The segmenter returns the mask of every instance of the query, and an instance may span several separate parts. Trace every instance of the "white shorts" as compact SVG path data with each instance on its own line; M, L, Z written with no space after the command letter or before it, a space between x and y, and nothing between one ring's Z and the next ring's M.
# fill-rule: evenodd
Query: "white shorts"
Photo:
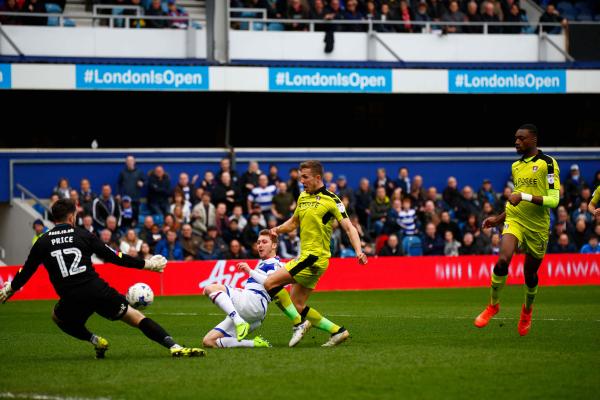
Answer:
M227 294L231 299L234 306L238 313L244 320L250 324L250 332L256 329L260 326L266 315L268 303L267 299L260 294L253 291L226 286ZM217 325L214 329L222 333L227 337L236 337L236 332L235 325L230 317L226 317L222 322Z

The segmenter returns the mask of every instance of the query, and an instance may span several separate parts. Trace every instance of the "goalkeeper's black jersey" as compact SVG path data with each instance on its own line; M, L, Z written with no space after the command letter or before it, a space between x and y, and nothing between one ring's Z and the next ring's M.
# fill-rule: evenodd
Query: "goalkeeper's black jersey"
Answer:
M100 279L92 264L91 257L94 253L106 262L132 268L144 268L144 261L114 251L103 243L99 238L84 229L67 224L60 224L47 232L36 241L23 267L15 276L11 284L13 290L19 290L30 278L42 263L48 272L50 280L57 294L62 297L73 288L95 279Z

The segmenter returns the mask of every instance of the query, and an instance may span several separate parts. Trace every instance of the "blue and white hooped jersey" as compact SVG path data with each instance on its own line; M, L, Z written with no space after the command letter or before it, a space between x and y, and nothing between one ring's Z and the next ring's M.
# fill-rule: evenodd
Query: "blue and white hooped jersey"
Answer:
M261 260L255 268L254 271L258 272L264 275L265 277L273 273L280 268L284 266L284 263L281 262L279 257L276 256L265 260ZM261 292L267 299L271 299L263 285L257 282L254 278L250 277L246 282L245 289Z

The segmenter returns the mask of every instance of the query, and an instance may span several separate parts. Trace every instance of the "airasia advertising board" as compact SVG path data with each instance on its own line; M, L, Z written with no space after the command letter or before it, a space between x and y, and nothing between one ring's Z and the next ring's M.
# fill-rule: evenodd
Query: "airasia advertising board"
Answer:
M355 259L331 259L328 271L323 275L316 289L324 291L341 290L369 290L423 288L475 287L488 286L491 271L498 257L492 256L464 256L460 257L388 257L370 258L368 265L359 265ZM170 262L162 274L147 271L118 267L111 265L95 265L100 276L123 294L131 284L138 282L144 282L150 285L157 295L188 295L201 294L204 287L212 283L218 283L236 287L243 287L248 275L237 271L235 265L239 260L221 261ZM561 254L546 256L539 271L540 285L600 285L600 255ZM41 265L28 284L12 298L17 299L52 299L57 297L49 282L46 270ZM514 256L509 271L509 283L523 284L523 256ZM0 284L13 278L19 267L0 267ZM256 259L247 261L253 268L257 263Z

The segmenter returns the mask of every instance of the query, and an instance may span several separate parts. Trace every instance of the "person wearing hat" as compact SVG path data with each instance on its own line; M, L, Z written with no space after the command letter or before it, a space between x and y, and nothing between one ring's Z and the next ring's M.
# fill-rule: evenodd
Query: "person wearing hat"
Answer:
M350 206L349 208L354 209L356 201L353 189L348 185L347 179L345 175L339 175L337 179L337 194L340 199L347 197L349 202Z
M575 202L581 191L587 184L583 178L580 173L580 169L577 163L570 166L570 174L568 178L564 181L565 197L567 198L569 207Z
M134 212L132 199L130 196L126 195L122 197L121 202L122 213L121 216L121 228L126 229L134 228L137 222L134 216L135 214Z
M488 202L494 205L497 199L497 195L493 189L490 179L484 179L481 187L478 192L478 198L480 203Z
M35 232L35 234L32 240L32 244L35 244L38 239L44 234L48 231L48 228L46 227L41 219L36 219L33 223L32 227Z

